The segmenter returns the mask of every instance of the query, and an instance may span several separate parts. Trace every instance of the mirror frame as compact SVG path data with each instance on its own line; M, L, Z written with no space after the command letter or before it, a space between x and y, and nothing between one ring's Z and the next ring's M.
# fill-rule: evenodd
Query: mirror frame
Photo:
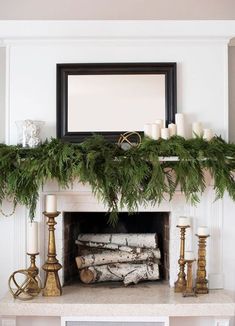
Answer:
M112 142L117 142L120 136L120 134L126 132L122 130L106 132L79 132L79 130L75 132L68 132L68 75L91 75L136 74L165 74L165 100L166 106L165 108L166 126L170 123L175 123L175 114L177 111L177 101L176 78L176 62L158 63L147 62L149 63L74 63L76 64L69 63L57 64L57 123L56 121L57 129L57 138L70 142L82 142L88 137L95 133L103 135L108 140ZM143 135L143 131L137 131L142 135Z

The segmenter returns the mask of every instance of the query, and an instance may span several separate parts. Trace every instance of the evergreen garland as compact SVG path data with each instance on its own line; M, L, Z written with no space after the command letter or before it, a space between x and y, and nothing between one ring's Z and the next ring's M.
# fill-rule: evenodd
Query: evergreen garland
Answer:
M56 180L63 187L69 187L75 180L90 184L93 191L108 207L110 214L109 220L113 225L117 221L119 208L127 207L128 211L132 212L138 209L139 204L159 204L167 194L171 200L178 186L192 204L196 204L205 187L204 169L208 170L213 178L216 195L216 199L222 197L227 190L230 196L235 201L235 182L232 174L235 169L235 144L229 144L219 137L215 137L209 142L199 138L187 140L178 136L173 137L168 140L161 139L157 141L145 138L139 147L133 147L126 151L114 144L108 142L102 136L96 135L79 144L64 143L56 138L36 148L26 149L19 146L8 146L0 143L0 203L5 198L11 198L15 204L21 204L29 208L30 219L33 219L40 188L48 180ZM161 156L165 157L174 156L178 157L179 161L158 161Z

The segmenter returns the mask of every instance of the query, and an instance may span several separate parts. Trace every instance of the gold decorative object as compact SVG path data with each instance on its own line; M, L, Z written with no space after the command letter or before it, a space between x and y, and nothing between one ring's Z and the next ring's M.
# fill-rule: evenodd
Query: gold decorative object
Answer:
M58 272L62 267L62 266L58 261L56 258L55 232L55 227L56 223L55 218L56 217L60 214L60 212L50 213L45 212L43 213L48 219L47 223L49 227L48 252L48 256L47 260L43 266L42 267L45 272L46 272L45 283L43 290L43 295L46 296L59 296L62 294L62 290L58 274Z
M30 266L28 269L15 271L10 277L8 282L9 288L11 293L15 299L25 300L29 300L37 296L41 291L42 286L41 285L41 281L38 275L38 269L35 264L36 256L39 253L35 254L27 254L30 255Z
M180 228L180 256L178 261L179 267L178 279L177 280L174 285L174 291L177 292L182 292L185 290L186 286L186 275L184 269L185 271L185 262L184 258L185 246L185 235L186 229L190 227L189 225L183 226L177 225L178 228Z
M196 235L198 238L198 251L197 270L196 285L195 289L196 293L201 294L205 294L209 293L208 285L208 281L206 278L206 239L210 236L208 235L200 235L196 234Z
M125 132L125 133L120 135L120 137L118 141L118 145L124 149L128 149L132 147L139 147L141 143L141 135L137 132L134 131L130 132Z
M183 297L192 297L197 296L193 287L192 267L194 261L196 261L195 259L193 260L185 260L185 261L187 265L187 275L186 288L184 292L183 293Z

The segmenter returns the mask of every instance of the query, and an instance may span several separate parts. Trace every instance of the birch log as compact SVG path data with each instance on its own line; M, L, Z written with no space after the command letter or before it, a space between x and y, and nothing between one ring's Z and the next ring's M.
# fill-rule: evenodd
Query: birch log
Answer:
M102 243L92 242L82 241L76 240L75 242L77 245L91 248L104 249L116 250L128 252L141 252L142 250L142 248L140 248L124 246L112 243Z
M103 243L110 244L116 244L122 246L132 247L145 248L154 249L158 248L157 234L155 233L118 233L116 234L79 234L79 235L77 240L81 242Z
M97 265L102 265L115 263L128 262L134 262L150 260L153 261L156 259L160 259L160 250L158 249L146 249L139 253L131 252L131 253L119 251L115 251L105 250L101 253L97 254L93 254L81 256L76 257L76 261L78 269L82 269L86 267Z
M123 263L121 264L117 264L97 266L91 266L80 271L80 277L81 281L88 284L91 283L109 281L123 281L126 286L132 283L136 284L140 281L145 280L159 280L159 264L139 264Z

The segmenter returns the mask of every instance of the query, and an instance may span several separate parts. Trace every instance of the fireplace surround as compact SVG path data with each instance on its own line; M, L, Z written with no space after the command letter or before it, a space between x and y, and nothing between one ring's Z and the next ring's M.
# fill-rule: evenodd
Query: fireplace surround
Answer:
M158 206L139 207L139 212L148 214L156 213L162 215L169 211L169 236L170 240L169 247L169 282L170 286L174 286L174 282L177 278L179 250L179 232L176 226L178 216L191 216L191 226L186 233L186 250L193 250L196 257L197 253L197 240L195 236L196 228L200 225L208 225L211 237L208 243L207 258L207 268L210 288L223 288L222 243L222 237L220 231L220 226L222 222L223 213L221 200L214 202L214 195L213 184L210 184L208 179L208 185L200 203L196 206L192 206L186 202L183 194L178 190L171 202L167 198ZM65 258L64 252L68 249L66 249L68 238L69 221L74 221L78 215L87 214L100 214L105 216L107 209L92 193L90 187L79 184L74 185L74 187L66 190L58 188L57 184L53 183L47 183L40 195L40 199L37 209L37 216L41 216L40 249L41 254L39 264L42 265L47 253L47 228L43 214L45 195L49 193L56 193L58 202L58 210L62 213L57 217L56 234L57 257L63 266L62 270L59 272L62 283L65 285L69 278L65 272L68 259L72 261L74 258ZM75 231L74 236L75 237L78 231ZM134 219L135 215L130 218Z

